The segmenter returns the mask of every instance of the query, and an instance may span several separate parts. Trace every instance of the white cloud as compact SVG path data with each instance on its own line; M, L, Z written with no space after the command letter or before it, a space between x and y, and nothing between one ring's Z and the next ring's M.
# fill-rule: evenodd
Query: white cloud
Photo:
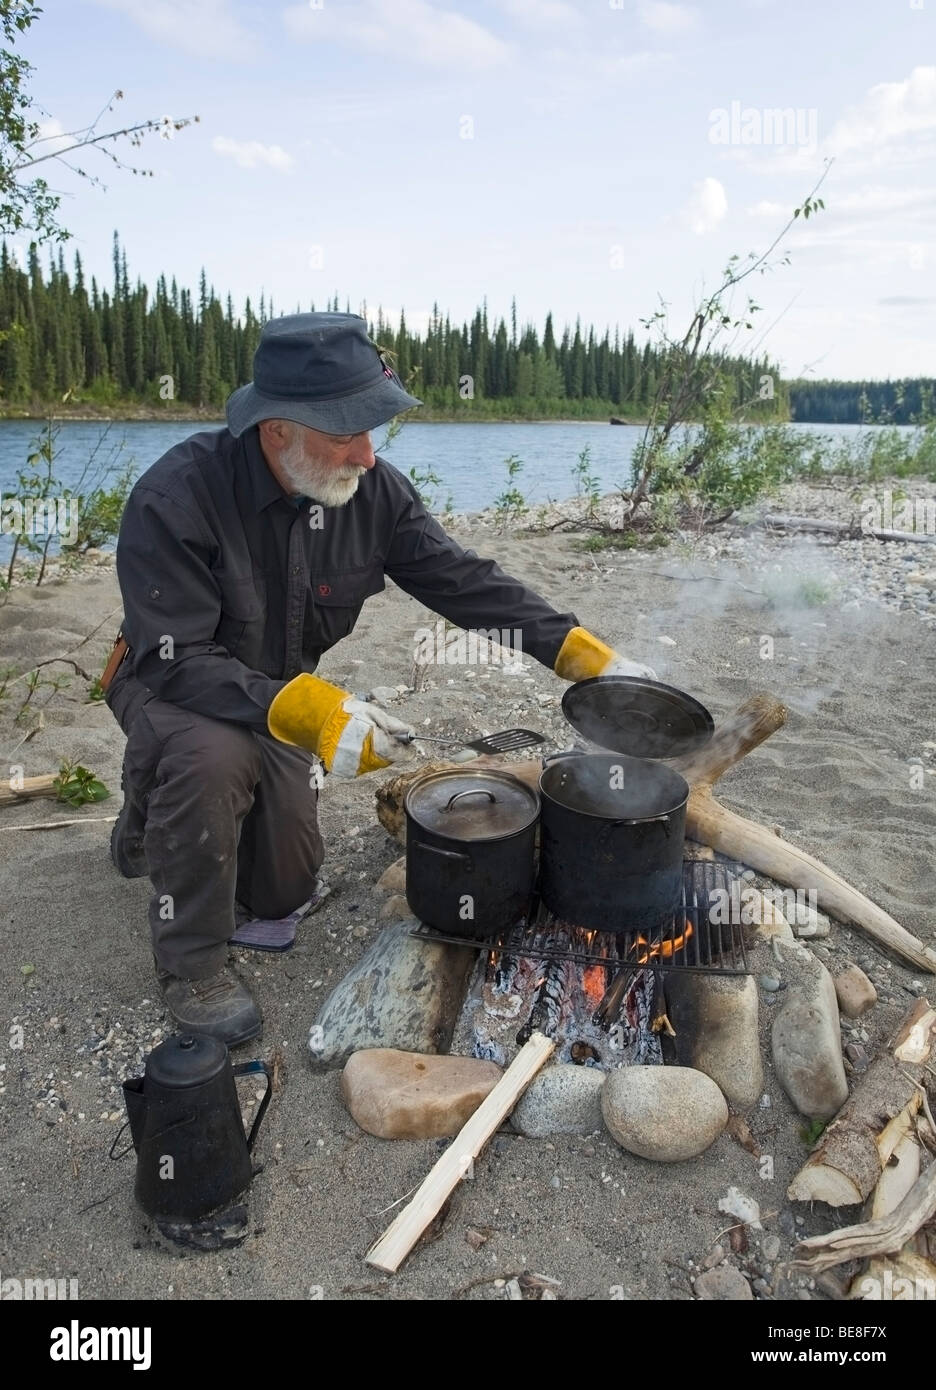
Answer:
M708 177L693 185L692 194L684 210L684 214L693 232L701 235L713 230L725 217L727 210L727 200L724 188L719 180Z
M834 158L837 177L879 170L884 171L900 165L933 160L936 156L936 65L916 67L905 80L878 84L869 88L863 100L849 108L820 142L819 155L826 159ZM778 150L774 153L752 147L731 147L720 151L720 157L743 164L752 171L762 173L811 174L820 168L814 148L804 145L793 150Z
M837 122L825 143L826 152L836 156L889 144L897 139L921 133L936 133L936 66L919 66L903 81L878 84L871 88L862 103L852 108Z
M685 5L670 3L665 0L645 0L638 7L639 17L644 26L657 32L669 34L686 32L697 27L699 15L695 9Z
M583 18L580 12L565 0L498 0L500 7L512 18L535 27L565 27L580 26Z
M52 118L39 123L39 127L36 145L31 152L35 157L39 157L60 152L73 144L73 139L65 134L61 121L56 118Z
M245 61L257 57L257 40L233 14L231 0L92 0L98 5L124 14L152 38L197 57Z
M480 69L496 66L504 61L509 51L506 44L478 23L456 12L433 5L426 0L394 0L391 6L383 0L355 0L351 3L326 3L319 9L296 5L286 10L284 16L287 29L296 38L344 42L352 46L376 51L384 55L428 65Z
M863 220L876 216L888 216L895 212L911 213L915 210L925 211L936 205L936 189L925 187L890 187L878 185L868 185L849 193L839 192L829 197L826 212L838 222L844 219ZM776 218L784 214L791 215L792 205L764 199L746 209L750 216Z
M775 218L780 216L785 211L789 215L793 209L785 205L767 199L763 199L747 209L748 215L756 217Z
M293 166L293 157L278 145L265 145L255 140L241 142L224 136L216 136L212 142L212 148L220 155L232 158L241 168L252 169L265 165L280 172L288 172Z

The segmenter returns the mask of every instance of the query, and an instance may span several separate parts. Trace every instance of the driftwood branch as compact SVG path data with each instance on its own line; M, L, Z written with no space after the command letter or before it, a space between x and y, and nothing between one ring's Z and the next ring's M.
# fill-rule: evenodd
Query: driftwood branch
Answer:
M936 1162L932 1162L895 1209L887 1217L850 1226L822 1235L808 1238L798 1244L793 1264L815 1273L852 1260L899 1252L908 1240L936 1214Z
M757 524L764 528L827 534L843 539L859 539L866 537L887 541L926 543L936 543L936 536L927 534L888 529L865 528L858 523L816 519L791 515L767 514Z

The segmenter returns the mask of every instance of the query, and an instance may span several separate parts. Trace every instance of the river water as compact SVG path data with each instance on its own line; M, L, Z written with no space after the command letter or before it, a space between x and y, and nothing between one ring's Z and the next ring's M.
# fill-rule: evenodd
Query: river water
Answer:
M420 483L422 492L433 494L437 510L450 503L456 511L477 510L491 504L508 485L505 460L513 454L524 464L513 483L531 505L573 496L576 490L573 468L583 448L590 450L590 470L605 493L628 483L630 460L644 429L637 425L614 426L601 422L439 423L408 423L384 453L386 458L406 474L413 468L423 478L433 472L440 483ZM55 473L63 485L75 487L94 449L98 465L132 463L139 475L175 444L206 425L192 422L134 422L64 421L58 427ZM16 472L23 465L42 423L35 421L0 421L0 488L4 501L17 493ZM793 429L839 437L858 434L860 425L793 425ZM382 427L372 434L377 448L386 434Z

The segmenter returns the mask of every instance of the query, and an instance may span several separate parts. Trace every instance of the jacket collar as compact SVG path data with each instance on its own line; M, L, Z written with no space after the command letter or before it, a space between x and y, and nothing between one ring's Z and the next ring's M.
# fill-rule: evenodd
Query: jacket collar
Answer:
M283 501L294 507L299 506L304 499L294 498L285 492L274 476L267 463L260 446L258 428L254 426L246 431L239 441L244 452L254 500L255 510L259 513L277 501Z

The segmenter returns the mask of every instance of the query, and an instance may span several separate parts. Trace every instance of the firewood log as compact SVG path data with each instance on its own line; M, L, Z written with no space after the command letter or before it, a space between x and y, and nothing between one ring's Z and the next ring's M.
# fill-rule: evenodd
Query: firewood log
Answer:
M46 796L53 797L57 795L56 784L59 774L47 774L23 779L22 786L0 785L0 807L18 804L23 801Z
M834 1206L855 1205L868 1197L880 1179L883 1168L893 1152L895 1134L908 1132L910 1123L920 1106L920 1092L913 1080L907 1079L891 1057L882 1057L873 1062L849 1098L823 1133L816 1148L788 1187L787 1195L791 1200L806 1201L819 1200ZM896 1120L895 1130L889 1125Z
M877 1058L824 1132L809 1158L788 1187L787 1194L791 1200L809 1201L820 1200L834 1206L851 1205L862 1201L878 1188L886 1171L891 1175L869 1213L874 1220L889 1214L895 1204L887 1204L887 1192L897 1181L896 1168L888 1169L905 1139L911 1137L914 1119L922 1104L924 1068L936 1033L936 1014L926 1045L917 1038L917 1064L900 1059L908 1036L915 1036L917 1020L927 1015L925 1001L921 1001L906 1016L898 1032L894 1055ZM900 1190L898 1201L906 1193ZM904 1163L909 1161L904 1149Z

